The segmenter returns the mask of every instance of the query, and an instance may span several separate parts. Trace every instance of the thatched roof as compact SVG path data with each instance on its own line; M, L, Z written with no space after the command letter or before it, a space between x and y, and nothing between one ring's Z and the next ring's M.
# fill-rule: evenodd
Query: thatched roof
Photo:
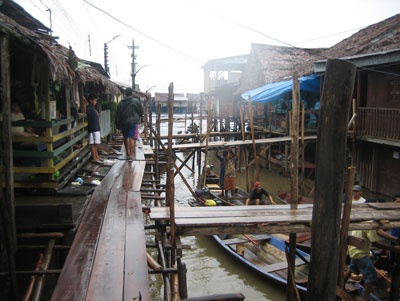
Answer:
M400 13L375 24L369 26L359 31L348 38L340 42L325 51L325 56L329 58L337 58L364 54L368 54L396 49L400 48Z
M240 87L236 93L238 94L261 86L268 83L281 81L290 78L295 70L298 72L299 76L309 75L313 73L313 63L324 59L333 58L339 58L363 54L369 54L391 50L400 48L400 13L394 16L375 24L369 26L359 31L348 38L327 49L322 48L316 49L308 49L256 44L252 44L250 56L245 70L242 77Z
M268 83L283 81L292 77L294 71L296 71L300 77L301 76L309 75L313 73L313 62L321 59L321 55L325 49L307 49L278 46L259 44L251 44L251 52L245 69L242 76L240 86L236 93L238 94L261 86Z
M27 49L42 55L47 59L49 66L49 75L51 80L71 84L75 81L100 83L104 86L107 93L116 94L120 92L117 85L108 79L99 69L100 64L93 66L85 61L77 58L73 51L57 43L54 38L42 32L44 25L39 22L35 23L35 19L19 6L14 6L16 10L20 10L18 14L12 10L11 16L5 15L11 13L6 10L7 6L0 6L0 31L10 36L13 41L17 41L28 46ZM14 14L18 17L18 21L13 19ZM26 27L20 24L28 24L30 28ZM5 1L9 4L13 1ZM77 67L81 64L81 68ZM84 63L78 64L82 61Z

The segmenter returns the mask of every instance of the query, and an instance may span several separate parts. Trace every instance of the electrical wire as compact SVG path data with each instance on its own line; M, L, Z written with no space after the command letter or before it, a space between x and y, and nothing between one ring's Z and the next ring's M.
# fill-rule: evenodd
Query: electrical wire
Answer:
M160 41L135 28L113 16L107 12L96 6L92 4L86 0L82 0L94 8L100 11L116 21L125 26L135 31L149 39L161 45L166 48L175 52L190 59L201 63L204 64L205 62L199 59L193 57L187 54Z

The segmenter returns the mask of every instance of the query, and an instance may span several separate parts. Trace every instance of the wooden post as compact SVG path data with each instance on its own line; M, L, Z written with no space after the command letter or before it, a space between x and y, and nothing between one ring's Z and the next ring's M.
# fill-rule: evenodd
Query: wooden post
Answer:
M307 296L307 300L335 300L339 264L338 255L339 227L343 189L345 161L345 151L347 131L347 124L351 99L354 89L354 84L356 72L356 66L350 62L336 59L327 60L326 75L321 100L320 120L318 131L316 159L315 192L312 221L312 256L311 260Z
M1 186L0 203L1 218L3 221L3 226L0 226L6 232L4 233L8 259L8 267L10 275L11 290L10 292L13 300L19 300L17 282L15 270L15 261L14 257L16 250L16 235L15 220L14 187L13 156L13 150L11 128L11 100L10 77L10 64L9 41L7 36L0 35L1 49L1 79L2 88L1 92L2 102L2 122L3 166L3 172L0 178L0 183L2 186L4 178L5 188L3 196L3 189ZM0 262L3 263L3 258Z
M200 142L202 138L202 114L203 98L203 94L201 94L200 100L200 104L199 121L199 132L198 141ZM199 149L197 153L198 173L200 178L201 170L201 149Z
M144 100L143 110L144 130L144 134L147 139L148 136L148 121L147 104L147 99Z
M178 257L177 260L178 271L179 277L179 294L182 300L183 299L187 299L188 295L187 288L187 279L186 274L187 276L187 271L186 264L182 262L180 257Z
M65 89L66 114L66 118L69 119L71 118L71 88L68 84L67 86L66 84ZM70 121L67 125L67 129L68 131L71 130L71 125ZM73 147L72 144L69 150L71 154L73 151ZM52 180L54 180L54 176L52 174Z
M173 93L174 86L172 82L170 82L168 90L169 90L168 99L168 112L169 116L168 125L168 144L167 155L168 159L167 170L167 184L166 197L167 203L170 208L170 223L171 245L171 265L175 265L175 209L174 194L175 190L174 183L174 168L172 167L173 163L172 143L173 129L173 111L174 91Z
M188 106L186 106L185 111L184 127L184 134L186 134L187 130L187 116Z
M290 208L293 209L297 209L298 195L298 151L299 147L298 143L299 129L299 96L300 91L298 77L297 73L293 73L293 78L292 103L292 112L291 116L292 118L290 130L291 141L291 145L290 152L291 150L290 160L291 182L291 196L292 196ZM290 233L289 238L289 245L290 247L288 257L290 269L288 269L288 284L296 282L292 278L295 272L296 244L296 233ZM296 288L291 285L287 285L287 300L295 300L296 296L295 292ZM289 273L289 270L293 271L293 274Z
M253 146L254 155L256 167L256 181L260 181L260 173L258 159L256 148L255 139L254 129L253 112L251 98L251 96L249 96L249 111L251 126L251 131Z
M246 191L250 193L249 176L248 153L246 145L243 145L245 159L245 163L246 181ZM242 137L243 143L245 140L245 131L244 118L244 114L243 109L245 108L241 106L240 109L241 126L242 132Z
M45 105L45 120L47 121L51 121L50 103L49 86L49 76L47 66L49 65L45 64L47 65L42 66L41 73L41 88L42 100L44 101ZM51 126L46 128L46 137L52 137L53 135L52 131L52 127ZM54 165L54 158L52 157L48 159L48 167L53 169ZM49 152L53 152L53 143L47 143L47 151Z
M157 138L159 138L161 134L160 132L161 108L161 104L159 103L157 103L157 116L156 127L157 133L153 136L155 136L155 155L154 159L155 161L155 165L156 179L159 180L160 180L160 169L158 164L159 156L160 143L158 142L161 141Z
M305 104L303 100L302 104L301 117L302 115L301 130L301 149L302 167L302 173L304 176L305 172L305 154L304 147L305 149L304 140L304 129L305 123L304 125L305 119Z
M147 96L147 100L150 105L149 106L149 127L151 127L153 126L152 113L153 104L151 94L148 94ZM150 145L152 148L154 144L153 139L153 135L150 134L152 133L149 133L150 137Z
M208 99L208 107L207 126L207 130L206 139L205 137L206 143L205 152L203 170L202 175L201 179L202 179L201 183L202 187L204 187L206 183L206 168L208 156L208 148L210 131L211 107L211 102L209 98Z
M349 228L351 210L352 202L352 197L354 181L355 171L355 167L348 167L348 173L346 189L346 197L343 211L343 215L341 228L340 233L339 261L338 282L338 286L344 290L344 286L345 280L344 275L346 256L347 244L347 240Z

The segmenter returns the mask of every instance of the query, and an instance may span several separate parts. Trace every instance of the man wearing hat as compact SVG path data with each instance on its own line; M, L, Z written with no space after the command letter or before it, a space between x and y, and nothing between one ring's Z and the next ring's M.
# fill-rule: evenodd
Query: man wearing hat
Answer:
M367 201L361 196L362 190L362 189L360 185L355 185L353 186L352 203L355 204L359 204L364 203Z

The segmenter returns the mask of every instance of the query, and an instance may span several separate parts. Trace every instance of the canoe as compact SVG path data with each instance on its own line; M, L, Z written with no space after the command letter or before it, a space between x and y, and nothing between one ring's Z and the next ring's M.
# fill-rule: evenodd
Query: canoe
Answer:
M287 284L287 263L285 250L286 244L281 240L271 235L263 234L255 234L253 235L238 235L234 237L224 237L217 235L212 236L215 241L226 251L236 259L266 279L275 283L284 288ZM297 250L295 273L296 286L301 294L306 293L306 285L308 277L310 255L302 251Z
M234 258L267 280L272 282L283 288L287 286L287 276L288 272L286 254L286 244L285 239L278 235L276 236L268 234L255 234L251 235L212 235L213 240ZM310 257L307 246L302 250L297 245L296 249L295 272L295 277L296 286L302 298L306 295ZM248 193L239 188L235 194L231 197L220 197L221 189L217 184L207 184L205 190L207 198L213 198L216 202L217 206L238 205L243 205L244 201L248 197ZM346 284L346 289L353 296L362 296L364 289L358 282L351 282ZM309 240L308 234L299 236L299 240L298 244ZM375 295L371 293L370 300L381 300ZM198 202L201 207L204 203Z

